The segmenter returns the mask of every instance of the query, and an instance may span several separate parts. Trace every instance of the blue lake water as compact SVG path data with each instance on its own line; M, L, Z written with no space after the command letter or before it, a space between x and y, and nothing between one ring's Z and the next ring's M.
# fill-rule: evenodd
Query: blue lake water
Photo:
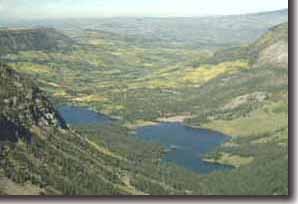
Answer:
M137 130L137 135L141 138L151 142L155 142L161 144L169 150L166 154L163 160L173 162L186 168L197 172L204 173L209 173L213 171L224 171L232 169L233 167L226 165L224 165L206 162L202 159L206 153L208 153L216 149L220 145L229 140L229 137L221 133L209 130L204 129L200 129L188 127L180 123L161 123L161 124L153 126L142 127Z
M211 163L203 161L204 155L213 151L223 143L229 140L230 137L218 132L209 130L188 127L180 123L161 123L157 125L143 127L136 129L136 135L140 138L149 142L158 143L164 146L166 150L167 150L163 159L164 162L173 162L190 170L204 174L206 174L215 171L223 171L232 170L232 166ZM97 113L87 108L70 106L65 105L58 108L58 110L67 123L72 125L105 124L113 123L114 120L103 114Z
M98 113L87 108L83 107L78 107L65 105L63 106L58 107L58 111L67 123L73 125L81 125L94 124L111 123L113 120L107 116L103 114Z

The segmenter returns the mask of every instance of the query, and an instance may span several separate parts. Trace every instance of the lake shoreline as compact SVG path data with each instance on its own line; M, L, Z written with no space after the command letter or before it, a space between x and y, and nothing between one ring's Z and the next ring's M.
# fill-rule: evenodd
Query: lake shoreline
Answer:
M126 127L134 132L132 133L142 140L157 143L164 147L164 155L161 162L167 162L174 163L185 168L201 174L207 174L216 171L226 171L232 168L230 165L206 161L206 156L230 140L230 136L224 134L220 132L196 127L192 127L184 123L184 121L191 116L173 116L175 117L162 118L152 121L138 120L131 123L119 123L122 127ZM76 106L72 105L63 105L58 110L67 123L72 125L107 124L115 122L110 116L100 113L89 107Z

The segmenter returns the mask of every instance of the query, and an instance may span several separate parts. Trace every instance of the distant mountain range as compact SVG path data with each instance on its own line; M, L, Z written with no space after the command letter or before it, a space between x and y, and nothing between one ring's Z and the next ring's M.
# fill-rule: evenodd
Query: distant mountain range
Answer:
M288 9L252 14L200 17L174 18L111 18L89 19L81 19L37 20L32 21L26 20L10 21L0 20L0 25L7 27L18 26L35 27L42 26L53 27L69 34L86 29L91 29L100 32L107 32L116 35L120 38L124 38L134 43L138 43L142 42L145 46L180 47L184 47L213 49L237 46L250 43L254 41L258 38L271 27L284 22L288 21Z
M252 43L271 27L284 22L288 21L288 10L281 10L279 11L275 11L262 13L226 16L197 17L189 18L118 18L104 19L89 21L76 21L77 25L83 28L95 29L95 30L108 32L119 35L120 37L129 39L132 42L142 42L147 46L179 47L206 48L210 49Z

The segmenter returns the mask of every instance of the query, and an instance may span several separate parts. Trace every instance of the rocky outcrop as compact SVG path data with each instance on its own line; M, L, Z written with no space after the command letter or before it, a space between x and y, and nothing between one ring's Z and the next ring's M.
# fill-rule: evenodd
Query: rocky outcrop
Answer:
M257 65L260 66L265 65L269 65L273 67L279 67L288 68L288 43L283 41L279 41L271 45L260 52L257 61Z
M256 67L260 67L268 65L272 67L277 67L288 68L288 23L284 23L274 27L268 32L266 33L257 41L251 46L250 51L251 55L255 56L256 62Z
M31 81L5 65L1 64L0 65L0 128L1 129L0 134L1 139L7 139L11 141L15 140L22 135L28 139L30 134L29 131L32 126L36 126L41 128L54 127L65 129L68 127L62 118L47 98L43 94L41 90ZM10 134L10 138L8 138Z
M32 139L32 135L31 134L26 128L21 125L10 121L3 117L1 118L0 116L0 141L7 141L15 143L16 142L21 138L25 139L28 143L31 143Z

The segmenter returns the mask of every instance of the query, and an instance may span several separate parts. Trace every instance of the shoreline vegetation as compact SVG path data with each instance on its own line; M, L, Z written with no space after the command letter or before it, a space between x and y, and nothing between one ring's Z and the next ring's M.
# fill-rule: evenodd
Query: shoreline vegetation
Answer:
M238 168L242 166L247 165L253 162L254 158L252 157L245 157L237 155L233 155L228 153L222 152L220 152L215 155L216 156L210 157L208 157L208 154L204 159L203 157L203 161L211 163L221 164L226 165L230 165L236 168Z
M190 118L193 116L185 115L179 115L175 116L172 116L168 117L158 118L155 120L150 121L138 120L132 123L130 123L124 124L124 126L129 128L130 129L136 129L142 127L157 125L161 123L181 123L186 126L185 121L185 120Z

